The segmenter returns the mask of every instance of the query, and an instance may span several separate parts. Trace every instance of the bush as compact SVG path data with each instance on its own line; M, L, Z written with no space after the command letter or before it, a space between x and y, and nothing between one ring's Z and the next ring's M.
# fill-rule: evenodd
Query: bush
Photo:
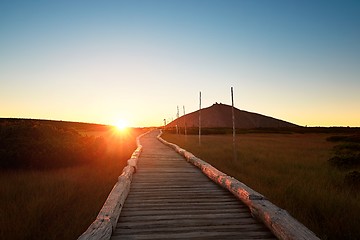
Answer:
M358 171L354 171L347 173L344 180L345 184L353 188L357 188L356 189L360 188L360 172Z
M337 152L349 152L347 153L356 152L360 152L360 144L352 143L345 143L343 144L337 145L334 147L334 151Z
M356 143L360 143L360 134L355 134L357 135L345 136L332 136L327 138L327 141L334 142L347 142Z
M330 164L337 167L341 169L348 169L354 167L356 167L360 165L360 156L359 154L353 155L347 155L335 156L329 159Z
M355 167L360 166L360 135L352 135L350 136L332 136L327 138L327 141L334 142L342 142L342 143L335 146L333 148L334 155L328 160L330 164L341 169L347 169Z
M106 149L106 145L104 139L97 137L82 136L75 130L70 128L60 127L36 121L21 121L17 122L3 122L0 126L0 168L7 169L23 168L26 169L49 169L73 166L91 162L102 154Z

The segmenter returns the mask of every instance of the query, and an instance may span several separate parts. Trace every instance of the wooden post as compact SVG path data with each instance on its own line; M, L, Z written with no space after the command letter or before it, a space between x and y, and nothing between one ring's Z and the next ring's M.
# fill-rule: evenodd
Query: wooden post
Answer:
M232 108L232 119L233 135L233 157L234 161L235 161L237 157L236 154L236 131L235 124L234 107L233 91L233 87L231 87L231 92Z
M187 134L187 128L186 124L185 111L185 107L183 104L183 111L184 125L184 131L185 137Z
M176 118L178 119L179 118L179 107L177 104L177 113ZM176 134L179 134L179 131L178 124L176 124ZM178 121L177 119L177 123Z
M199 146L201 146L201 92L200 90L199 99Z

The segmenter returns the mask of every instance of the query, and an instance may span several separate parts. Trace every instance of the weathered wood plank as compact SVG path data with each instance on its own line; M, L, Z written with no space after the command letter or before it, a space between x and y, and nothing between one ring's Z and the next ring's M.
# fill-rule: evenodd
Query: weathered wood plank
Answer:
M131 157L128 161L128 165L124 168L122 174L119 176L118 181L113 188L99 213L95 220L88 228L78 239L81 240L106 240L110 239L113 229L115 229L120 213L128 194L130 190L130 186L133 174L136 170L137 166L137 162L141 152L142 146L139 141L140 137L145 135L146 133L136 138L137 144L137 149L133 153Z
M178 154L158 141L154 141L157 133L155 132L140 139L144 149L137 163L138 168L132 182L131 189L111 239L230 239L274 239L273 235L263 224L259 224L251 215L249 209L231 194L215 184L205 176L196 168L187 162Z
M155 195L153 196L164 195L172 196L177 195L181 195L183 194L192 196L195 194L204 195L210 197L214 196L214 197L218 196L231 198L233 196L229 196L229 194L225 192L221 192L217 189L202 189L197 191L193 190L189 190L185 188L181 188L177 189L164 190L160 189L155 189L151 191L142 191L139 189L134 190L129 194L136 194L144 196L150 196Z
M200 169L207 176L212 180L232 193L249 207L254 217L260 220L280 239L318 239L314 233L299 222L284 210L276 206L269 201L262 195L239 181L223 173L204 161L196 157L191 153L174 144L168 142L162 139L159 133L158 139L165 144L172 148L181 155L185 157L189 162Z
M132 196L134 195L138 196L138 199L179 199L177 198L182 197L185 199L189 199L189 200L193 199L195 193L197 199L201 200L204 199L208 199L211 201L218 200L222 200L229 199L229 201L233 201L234 200L230 198L232 197L226 194L218 193L207 194L203 192L175 192L175 191L171 193L167 192L159 192L149 193L145 194L141 192L133 192L128 196Z
M163 227L159 227L155 229L151 228L146 228L146 227L139 229L134 229L122 227L119 226L113 234L114 236L124 234L136 234L140 233L141 234L162 233L178 233L194 231L211 231L215 232L238 231L255 231L264 230L263 226L251 224L226 224L228 225L216 226L183 226Z
M149 198L145 197L137 197L137 200L132 201L132 204L149 204L159 202L159 201L168 204L182 203L183 204L194 204L198 203L201 204L212 203L215 201L219 204L223 204L223 205L232 203L234 199L224 199L220 197L216 198L211 198L211 199L204 197L198 197L194 199L183 197L179 195L178 197L166 197L168 196L160 197L153 197ZM131 195L131 197L133 196L135 195Z
M78 238L79 240L98 239L109 239L111 235L113 227L115 228L118 219L122 208L126 198L130 189L131 178L134 171L134 167L127 166L124 170L118 181L110 193L104 205L100 211L96 219L82 235Z
M252 224L256 225L256 221L252 218L242 218L220 219L194 219L190 218L182 219L168 219L149 221L151 220L145 221L124 221L120 217L118 224L118 226L130 227L153 228L171 226L220 226L230 224ZM242 235L239 232L238 235Z
M156 203L142 203L136 202L138 203L126 203L126 207L133 207L152 208L156 208L161 207L165 205L169 205L168 206L173 208L180 207L185 207L192 208L190 207L203 208L201 207L207 208L212 207L210 208L218 209L220 212L224 205L222 202L218 203L209 203L195 202L190 204L188 203L182 203L178 202L174 203L160 203L162 202ZM240 205L237 203L228 203L227 202L226 207L230 207L234 208Z
M189 220L187 219L195 220L212 219L216 221L219 221L219 219L225 218L228 220L233 220L240 221L244 219L247 221L250 219L251 222L255 222L257 221L251 218L250 218L245 214L239 214L238 212L234 213L223 213L215 212L217 213L212 213L194 214L190 213L186 214L182 213L174 215L164 214L147 215L137 216L122 216L121 221L126 222L142 222L144 221L157 222L161 220Z
M197 231L195 232L191 232L163 233L141 234L136 234L136 237L134 237L134 234L124 235L126 234L120 235L116 235L111 239L137 239L141 240L150 239L188 239L235 239L250 239L258 239L273 238L271 234L262 232L245 232L240 236L238 235L238 231L217 232L201 231Z
M186 208L181 209L177 209L169 208L164 210L158 209L156 208L155 210L138 208L137 210L132 209L131 211L122 211L121 214L122 217L134 216L138 216L167 215L183 214L190 215L190 214L195 215L210 214L215 213L213 214L219 213L219 209L199 209L195 212L194 209L190 209L190 210ZM232 209L222 209L221 213L231 213L235 214L247 212L248 214L249 210L246 208L242 208L244 209L237 209L239 210L235 211Z

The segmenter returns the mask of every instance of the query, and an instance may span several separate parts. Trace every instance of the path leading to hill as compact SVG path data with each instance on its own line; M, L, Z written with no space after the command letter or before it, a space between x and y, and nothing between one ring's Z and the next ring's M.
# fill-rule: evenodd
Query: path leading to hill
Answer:
M253 219L247 207L229 192L217 185L204 175L200 170L189 163L181 156L172 149L160 142L156 137L160 131L154 131L140 138L143 148L138 163L138 169L131 184L131 189L120 215L117 226L112 235L112 240L121 239L276 239L272 233L262 224Z

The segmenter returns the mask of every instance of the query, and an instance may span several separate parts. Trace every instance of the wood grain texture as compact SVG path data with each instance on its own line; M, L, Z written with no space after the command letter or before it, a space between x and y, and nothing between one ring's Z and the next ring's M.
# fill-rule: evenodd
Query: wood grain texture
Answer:
M158 131L154 131L141 138L143 149L137 163L137 171L133 178L130 191L121 212L117 225L112 234L111 239L231 239L277 239L270 230L262 223L253 218L248 207L228 191L217 185L200 171L172 149L157 140Z
M81 236L79 236L78 240L106 240L110 239L113 230L116 226L119 217L125 201L130 190L130 185L132 180L133 174L137 168L137 162L139 157L142 149L139 139L144 135L148 133L145 133L136 138L137 144L137 149L133 153L131 157L128 161L128 165L124 168L122 174L119 176L118 181L113 188L99 213L95 220Z
M189 162L200 169L203 173L220 186L230 191L235 196L249 207L253 216L263 222L275 235L278 239L295 240L315 240L319 239L313 232L295 219L285 210L278 207L270 202L261 194L255 191L236 179L233 178L223 173L204 161L198 158L191 153L172 143L170 143L161 138L161 134L157 137L161 142L172 148L181 155Z

